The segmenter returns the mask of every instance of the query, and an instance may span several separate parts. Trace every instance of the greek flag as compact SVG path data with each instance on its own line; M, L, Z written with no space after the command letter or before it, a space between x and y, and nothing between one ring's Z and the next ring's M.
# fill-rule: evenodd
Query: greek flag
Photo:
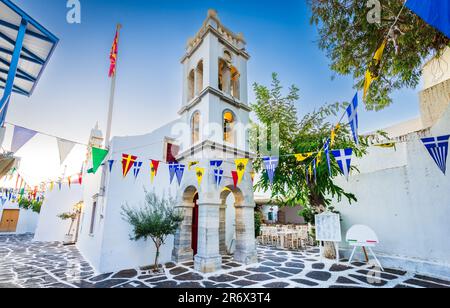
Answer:
M223 178L224 172L222 169L216 169L214 170L215 182L218 189L220 185Z
M336 160L338 164L340 169L343 173L347 180L348 180L351 166L351 161L353 152L352 148L348 148L348 149L337 150L333 150L332 153Z
M268 177L271 184L273 184L275 174L277 167L278 169L279 162L279 158L277 157L264 157L263 160Z
M359 145L358 129L359 125L357 109L358 109L358 94L356 93L355 97L354 97L352 102L348 108L347 109L347 113L349 120L349 124L352 130L353 137L356 144Z
M178 182L178 183L181 187L181 184L185 169L185 165L179 164L178 164L176 168L176 175Z
M445 136L427 138L423 138L422 141L435 162L443 173L446 174L446 164L448 153L449 148L449 144L450 134Z
M332 177L331 163L330 158L330 145L331 141L332 140L328 139L324 147L325 155L327 160L327 164L329 173L329 176Z
M136 162L134 163L134 167L133 174L134 172L134 177L137 178L139 174L143 164L142 162Z

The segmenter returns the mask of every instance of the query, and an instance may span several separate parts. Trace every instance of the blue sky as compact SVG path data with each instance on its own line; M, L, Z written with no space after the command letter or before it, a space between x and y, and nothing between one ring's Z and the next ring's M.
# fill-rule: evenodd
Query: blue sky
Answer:
M81 0L82 21L80 25L68 24L66 20L66 0L14 0L18 5L60 38L60 43L32 97L28 98L13 96L7 121L66 138L86 143L91 129L98 120L101 128L105 127L110 81L107 77L109 62L108 58L116 23L121 22L123 27L121 36L117 87L116 106L113 125L113 135L134 135L148 132L177 117L177 112L181 104L181 69L180 61L188 38L197 32L203 21L209 8L216 9L222 22L234 32L243 32L248 44L247 49L252 57L248 68L249 92L250 102L254 97L250 85L255 82L266 84L270 82L272 72L277 72L284 85L296 84L300 88L301 98L298 104L299 113L308 112L326 103L349 100L354 96L353 81L350 77L337 76L332 80L333 73L329 68L329 61L317 46L317 33L315 27L309 24L310 13L305 0L285 0L279 1L253 0ZM37 137L18 154L23 157L22 170L36 181L56 176L61 170L54 141L46 137ZM369 131L419 116L417 90L401 90L394 97L394 105L381 112L360 112L361 131ZM84 154L84 148L78 147L68 161L69 169L79 170Z

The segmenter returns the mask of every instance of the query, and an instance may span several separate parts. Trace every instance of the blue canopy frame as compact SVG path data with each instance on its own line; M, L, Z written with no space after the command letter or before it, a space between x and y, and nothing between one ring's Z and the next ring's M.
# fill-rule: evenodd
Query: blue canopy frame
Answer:
M21 9L9 0L0 0L0 44L0 89L3 89L3 94L0 98L0 126L4 125L5 120L12 93L16 93L22 95L31 96L43 72L59 41L59 39Z

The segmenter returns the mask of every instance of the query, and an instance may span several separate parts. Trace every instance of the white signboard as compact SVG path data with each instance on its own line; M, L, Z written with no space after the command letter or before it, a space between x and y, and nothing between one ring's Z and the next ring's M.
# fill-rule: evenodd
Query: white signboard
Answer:
M325 213L315 216L316 226L316 240L326 242L341 242L342 240L340 219L340 215L332 213Z
M376 234L370 227L363 225L356 225L351 227L347 233L346 239L350 246L366 247L371 247L376 246L379 242L378 238Z

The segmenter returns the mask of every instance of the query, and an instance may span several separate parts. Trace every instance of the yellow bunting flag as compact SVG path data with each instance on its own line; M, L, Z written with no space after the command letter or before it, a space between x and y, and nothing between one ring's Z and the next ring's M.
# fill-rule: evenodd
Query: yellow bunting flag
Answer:
M394 142L390 143L387 143L375 145L375 146L383 148L396 148L396 143Z
M331 144L330 142L331 147L334 146L337 133L340 128L340 124L338 124L332 129L331 136Z
M311 157L315 154L311 152L312 153L296 154L295 156L298 162L302 162Z
M321 150L318 154L317 159L317 164L320 164L322 160L322 152Z
M195 169L197 180L200 187L202 183L202 182L205 172L205 168L203 168L198 167Z
M375 54L373 59L369 66L365 74L364 93L363 99L366 100L366 97L369 89L373 81L377 80L379 78L381 67L381 61L387 42L385 39L382 44L378 49Z
M256 174L253 170L251 173L250 172L252 182L254 183Z
M49 190L52 191L53 191L54 187L54 182L52 181L50 182L50 186Z
M313 169L312 164L310 164L308 169L308 173L310 181L312 180L313 176Z
M188 170L191 171L192 171L192 167L193 167L199 164L199 162L197 161L193 162L189 162L188 166Z
M235 161L237 174L238 178L238 184L240 184L241 183L247 167L249 160L250 159L236 159Z

